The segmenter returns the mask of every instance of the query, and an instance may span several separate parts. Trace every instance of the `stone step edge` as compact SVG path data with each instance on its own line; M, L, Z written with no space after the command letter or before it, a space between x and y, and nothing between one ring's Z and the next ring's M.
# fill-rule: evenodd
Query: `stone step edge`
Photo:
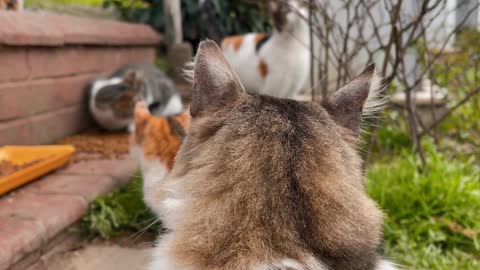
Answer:
M120 160L94 160L77 163L56 171L33 182L9 194L0 197L0 270L5 270L16 264L24 258L45 246L68 228L80 220L87 210L90 202L100 195L105 194L127 183L136 171L136 163L130 159L122 159Z

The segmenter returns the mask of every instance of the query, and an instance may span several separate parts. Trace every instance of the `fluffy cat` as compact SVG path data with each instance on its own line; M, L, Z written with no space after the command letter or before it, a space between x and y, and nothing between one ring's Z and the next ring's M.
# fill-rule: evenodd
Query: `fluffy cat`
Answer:
M135 107L134 118L135 129L131 136L131 154L134 160L139 164L144 180L144 201L155 211L157 206L151 203L153 199L148 191L154 188L165 176L171 169L178 150L188 128L190 119L189 112L187 111L180 115L168 118L162 117L155 117L150 113L146 104L142 102L138 102Z
M195 60L193 75L193 99L190 107L191 121L189 131L178 153L172 170L163 181L148 190L157 213L167 228L167 232L160 240L154 251L149 270L230 270L239 269L268 270L321 270L394 269L393 265L383 260L377 252L381 242L382 213L366 194L360 158L355 150L364 113L376 113L379 103L374 100L381 86L373 65L323 102L323 105L245 93L242 85L214 41L205 41L200 44Z
M305 20L308 14L307 9L299 4L298 0L290 0L285 2L281 1L271 1L271 6L274 29L270 36L259 32L225 38L221 45L226 58L237 74L240 80L248 92L263 94L283 98L295 98L308 81L310 62L309 39L309 26Z
M133 119L133 114L135 103L139 101L144 101L156 116L168 116L177 114L183 112L183 107L180 96L177 92L175 86L171 80L153 65L147 64L130 64L123 67L111 75L110 78L95 80L90 86L90 91L89 108L92 115L98 124L105 129L110 130L121 130L131 126Z
M153 259L148 270L333 270L394 269L392 264L382 259L377 250L381 244L382 213L365 192L361 161L356 149L363 114L377 112L379 103L375 101L376 93L382 86L373 66L368 67L363 73L333 94L322 105L247 93L215 42L206 40L200 44L195 60L193 75L193 99L190 105L191 122L189 131L179 151L172 170L165 179L147 190L157 213L167 229L153 252Z

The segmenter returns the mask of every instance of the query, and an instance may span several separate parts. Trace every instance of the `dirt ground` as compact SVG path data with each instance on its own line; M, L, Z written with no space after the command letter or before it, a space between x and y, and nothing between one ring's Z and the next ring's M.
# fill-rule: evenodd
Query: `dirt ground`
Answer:
M27 269L30 270L37 270L41 269L56 270L121 270L144 269L148 263L151 249L155 240L155 236L148 232L141 235L132 235L130 234L121 236L109 241L97 238L88 240L80 238L80 241L76 241L72 244L72 239L63 242L55 246L51 252L42 256L41 261Z
M59 254L57 254L49 259L46 263L46 268L50 270L96 270L100 269L105 270L121 270L144 269L148 261L149 249L143 247L142 249L108 245L87 245L78 250Z

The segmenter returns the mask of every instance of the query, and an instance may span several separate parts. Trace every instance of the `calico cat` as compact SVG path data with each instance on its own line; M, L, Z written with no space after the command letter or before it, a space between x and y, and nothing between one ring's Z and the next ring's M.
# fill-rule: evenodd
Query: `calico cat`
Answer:
M273 22L273 31L270 36L262 33L254 33L238 36L229 37L223 40L221 45L226 58L237 74L240 80L248 92L264 94L276 97L287 98L295 98L302 89L308 82L310 63L309 38L309 26L305 20L308 14L307 9L299 4L299 0L291 0L287 1L271 1L271 7Z
M200 44L195 60L193 74L193 99L190 105L191 122L189 131L178 153L172 170L164 180L146 190L167 230L155 248L149 270L340 270L395 269L392 264L382 259L377 251L381 243L382 213L365 192L361 161L356 149L363 115L378 113L377 94L382 87L373 65L334 94L322 105L247 93L215 42L205 41Z
M153 65L147 64L130 64L123 67L111 75L110 78L95 80L90 86L90 93L89 108L92 115L98 124L105 129L110 130L120 130L128 127L132 128L133 114L135 103L139 101L144 101L152 111L153 114L160 116L168 116L177 114L183 112L183 107L180 95L177 92L175 86L171 80Z
M185 111L183 114L167 118L163 117L155 117L150 113L146 104L142 102L138 102L135 107L134 118L135 129L131 136L131 155L135 161L139 164L143 177L144 183L144 200L152 209L156 210L156 205L152 204L153 199L148 191L154 188L172 168L175 157L188 128L190 119L189 112Z

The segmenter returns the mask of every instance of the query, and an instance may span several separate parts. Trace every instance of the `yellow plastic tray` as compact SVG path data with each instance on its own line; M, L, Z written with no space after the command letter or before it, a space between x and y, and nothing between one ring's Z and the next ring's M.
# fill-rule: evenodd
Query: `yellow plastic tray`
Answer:
M0 179L0 195L15 188L33 180L61 166L67 162L76 149L70 145L53 145L51 146L5 146L0 148L0 160L7 160L15 164L22 164L35 161L36 160L42 160L39 162L31 165L5 177Z

